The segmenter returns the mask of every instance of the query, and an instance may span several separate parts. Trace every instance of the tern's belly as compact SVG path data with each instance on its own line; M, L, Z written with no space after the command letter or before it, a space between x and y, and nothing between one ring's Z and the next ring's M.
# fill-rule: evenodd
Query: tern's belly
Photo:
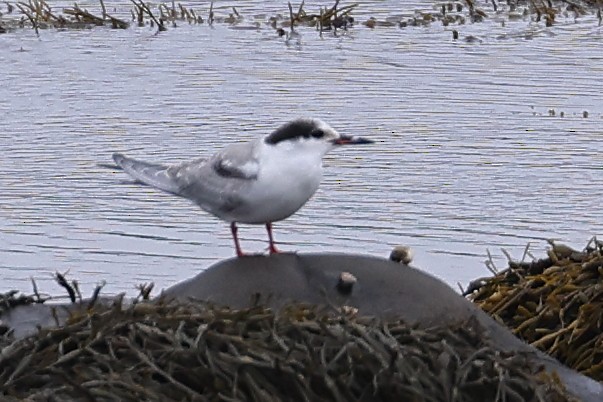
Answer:
M240 207L230 212L234 221L242 223L258 224L278 221L289 217L302 207L312 196L317 190L321 180L321 173L311 172L300 177L299 171L295 180L287 180L287 175L279 175L268 178L267 177L261 178L259 183L251 189L248 195L243 197L245 201Z

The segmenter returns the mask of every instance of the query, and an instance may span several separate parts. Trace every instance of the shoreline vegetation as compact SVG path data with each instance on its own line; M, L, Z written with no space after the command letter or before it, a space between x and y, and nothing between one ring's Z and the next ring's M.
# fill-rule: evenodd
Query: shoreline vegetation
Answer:
M243 309L221 307L197 300L179 301L161 298L151 301L152 284L140 285L138 298L126 302L123 296L107 301L99 297L103 284L95 289L90 299L83 299L75 282L58 273L55 280L65 288L71 303L80 303L83 307L73 310L65 324L50 328L40 328L36 334L20 339L13 337L9 328L1 323L2 315L20 306L45 302L49 298L40 294L34 281L34 294L26 295L13 291L0 296L0 385L0 395L11 400L48 397L117 400L208 400L355 400L366 398L373 400L544 401L571 401L559 378L548 373L528 358L529 352L505 353L492 346L483 334L485 329L475 320L450 325L421 328L399 320L363 317L352 307L318 306L296 303L277 311L258 305ZM582 251L551 241L546 258L536 259L526 250L521 262L510 259L508 268L471 282L463 295L511 330L515 335L574 369L603 383L603 243L593 238Z
M92 308L73 315L63 327L42 330L35 335L16 341L0 340L0 393L5 401L51 397L63 400L98 399L112 401L165 400L276 400L337 401L363 400L382 401L400 400L453 401L571 401L557 376L549 374L529 359L530 353L503 353L484 341L480 324L471 321L452 326L419 329L399 321L357 317L353 309L341 311L301 304L291 305L276 313L262 306L233 310L196 301L180 302L162 300L154 303L142 301L127 306L120 298L110 305L97 304Z
M508 268L500 272L494 272L494 277L477 279L470 284L464 295L488 314L510 329L516 336L575 370L598 381L603 383L603 242L593 238L583 250L575 250L565 245L549 241L550 247L545 258L517 262L509 258ZM530 255L527 247L523 259Z
M6 33L10 29L32 27L39 36L39 30L51 28L64 29L82 29L97 26L108 26L114 29L127 29L132 26L157 28L157 34L184 23L202 25L225 24L244 30L259 30L263 25L271 27L282 37L286 34L284 27L293 32L295 26L304 25L315 27L321 35L325 31L345 29L354 22L349 13L359 4L339 6L340 0L336 0L332 7L321 8L313 13L305 11L303 2L296 7L288 3L288 16L278 13L261 22L258 16L245 17L234 7L214 7L214 2L208 3L209 7L205 14L190 7L175 2L154 4L146 3L141 0L130 0L132 7L128 10L124 7L131 16L131 20L121 19L109 14L102 0L100 0L99 10L96 14L80 7L76 4L72 7L64 7L61 14L53 10L45 0L29 0L29 2L6 3L6 13L0 16L0 29L0 33ZM16 12L16 18L5 18Z
M492 20L503 25L507 22L521 20L542 22L548 27L552 26L559 20L571 18L575 20L585 15L596 15L599 26L603 20L600 1L590 0L518 0L479 2L468 0L435 2L430 10L416 10L383 19L372 17L357 22L352 14L359 4L340 5L340 0L336 0L333 6L306 11L304 1L297 5L288 2L287 7L270 16L245 16L234 6L214 6L214 2L208 2L203 9L195 7L187 7L175 1L155 4L141 0L130 0L131 5L125 2L120 14L130 14L131 18L116 17L117 9L109 11L102 0L96 10L90 11L75 4L70 7L51 7L46 0L30 0L14 2L4 2L5 7L0 10L0 34L24 28L32 28L39 37L42 29L86 29L98 26L106 26L115 29L127 29L133 26L154 28L159 33L186 24L204 25L225 24L235 29L248 30L273 29L280 36L291 36L297 26L314 27L321 36L328 31L337 34L338 30L345 30L357 24L368 28L387 27L403 28L429 25L437 23L446 26L455 26ZM459 35L455 28L452 39L458 39Z

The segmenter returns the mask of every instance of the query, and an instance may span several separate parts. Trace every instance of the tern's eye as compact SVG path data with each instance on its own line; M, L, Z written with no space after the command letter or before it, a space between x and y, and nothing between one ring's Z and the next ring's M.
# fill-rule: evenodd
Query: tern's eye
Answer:
M324 137L325 134L323 130L319 129L318 129L311 131L311 136L314 138L320 138Z

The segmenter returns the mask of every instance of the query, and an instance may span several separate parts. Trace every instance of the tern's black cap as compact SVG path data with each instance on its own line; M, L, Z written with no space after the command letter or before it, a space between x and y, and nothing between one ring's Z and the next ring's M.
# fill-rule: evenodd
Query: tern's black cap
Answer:
M319 130L319 125L314 120L308 119L297 119L281 126L268 136L265 140L266 143L274 145L287 140L293 140L299 138L308 138L312 136L314 131Z

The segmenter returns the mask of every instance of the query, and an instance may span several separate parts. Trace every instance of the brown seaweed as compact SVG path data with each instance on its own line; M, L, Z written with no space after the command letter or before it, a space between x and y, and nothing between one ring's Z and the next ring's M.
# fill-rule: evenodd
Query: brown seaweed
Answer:
M331 308L294 304L278 312L259 306L241 310L234 310L195 301L185 302L165 301L136 303L125 306L119 298L113 305L95 305L86 311L73 315L64 326L52 329L41 329L36 335L20 340L2 339L0 355L0 394L5 398L39 400L51 395L57 400L100 400L113 401L164 400L296 400L314 401L389 400L422 401L564 401L569 400L558 382L533 364L526 355L499 352L486 343L477 322L460 323L452 327L438 327L422 330L396 320L384 321L335 311Z
M445 26L465 24L467 20L474 23L490 20L490 15L496 15L503 25L508 21L523 20L527 22L543 20L546 26L551 26L559 20L572 19L588 14L596 15L600 26L602 20L600 2L591 0L511 0L502 3L495 0L480 3L473 0L451 1L449 0L435 4L435 10L408 10L400 15L386 17L384 20L371 17L359 24L372 29L382 27L414 27L440 23ZM289 11L286 18L281 12L261 21L262 16L252 16L246 17L234 6L214 6L213 2L209 2L208 24L221 23L230 25L234 30L260 29L263 25L274 29L278 36L286 36L281 33L286 29L293 31L296 26L307 26L316 27L322 37L324 31L330 31L335 35L341 30L345 30L354 25L355 19L352 15L359 3L340 5L340 0L335 0L332 6L322 7L317 10L306 10L304 0L297 7L288 2ZM113 28L125 29L129 27L129 23L108 14L103 0L99 0L100 16L75 4L71 7L64 8L62 13L53 10L46 0L30 0L26 1L5 2L7 9L6 15L11 14L16 8L22 16L20 20L13 18L5 18L0 11L0 33L5 33L17 28L30 25L39 36L40 30L53 27L64 29L79 29L94 26L109 26ZM203 24L205 20L201 17L202 13L174 1L155 4L138 0L130 0L134 6L130 11L133 20L141 27L146 26L157 28L157 33L167 30L168 22L171 27L176 28L178 22L186 21L190 24ZM467 42L480 42L479 38L468 36L463 38ZM452 31L455 39L459 38L458 28ZM223 15L224 10L229 10L228 15Z
M568 366L599 381L603 381L603 245L594 238L583 251L577 251L565 245L549 241L551 246L547 253L547 257L530 262L509 261L509 268L488 279L483 278L472 286L469 298L493 317L507 326L519 337L557 359Z

